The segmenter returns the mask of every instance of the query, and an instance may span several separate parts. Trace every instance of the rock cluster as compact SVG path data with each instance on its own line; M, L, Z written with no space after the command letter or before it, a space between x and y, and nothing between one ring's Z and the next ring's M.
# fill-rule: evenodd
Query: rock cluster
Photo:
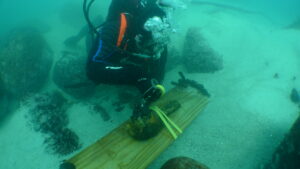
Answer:
M53 80L57 86L68 94L78 99L87 98L85 97L91 96L94 92L96 85L86 77L86 56L83 54L75 52L72 52L64 51L61 58L55 63L53 71Z

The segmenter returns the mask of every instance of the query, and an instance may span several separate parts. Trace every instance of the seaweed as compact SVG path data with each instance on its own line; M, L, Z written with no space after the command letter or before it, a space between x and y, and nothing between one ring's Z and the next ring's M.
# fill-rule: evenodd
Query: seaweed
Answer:
M102 106L98 104L94 104L96 105L93 105L93 110L101 115L102 119L105 121L109 121L111 118L109 114L106 109Z
M68 120L67 116L66 111L67 106L65 105L67 101L59 92L55 92L51 93L48 93L36 95L33 99L34 104L35 104L30 110L31 123L33 124L34 131L38 131L43 133L47 133L57 131L61 130L60 129L68 124Z
M67 128L63 128L58 131L52 133L47 137L46 138L44 142L46 144L46 148L47 152L54 154L57 154L63 156L63 155L67 155L77 150L82 146L79 141L79 137L71 130Z
M69 121L68 117L66 113L68 106L68 101L64 98L62 94L56 91L49 93L38 94L29 100L31 108L29 110L30 123L35 131L43 133L45 135L45 139L44 144L46 144L46 150L51 153L61 155L59 156L66 155L73 152L81 147L78 136L71 130L67 128Z

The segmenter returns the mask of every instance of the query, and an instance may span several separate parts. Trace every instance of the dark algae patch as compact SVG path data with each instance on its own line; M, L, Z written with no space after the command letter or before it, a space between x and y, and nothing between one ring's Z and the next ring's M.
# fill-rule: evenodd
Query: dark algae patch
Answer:
M68 103L61 93L55 91L53 92L44 93L35 95L28 103L30 106L29 114L28 116L30 120L30 124L35 131L43 133L43 135L45 138L44 143L46 146L46 151L50 153L55 154L60 156L67 155L79 149L81 146L78 136L71 129L67 128L69 121L68 117L66 113L68 107Z

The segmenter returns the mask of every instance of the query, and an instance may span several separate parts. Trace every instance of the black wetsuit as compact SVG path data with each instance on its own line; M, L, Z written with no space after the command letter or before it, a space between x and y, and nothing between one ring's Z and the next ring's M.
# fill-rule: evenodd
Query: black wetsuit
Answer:
M88 58L87 69L87 74L90 79L96 83L123 84L135 85L143 93L152 86L151 79L155 79L159 82L163 81L165 62L166 64L167 48L162 53L160 59L154 60L150 59L146 60L139 58L131 53L144 53L137 46L135 39L136 35L142 35L141 43L146 43L152 39L151 33L144 30L143 26L147 19L155 16L164 17L165 13L154 3L149 3L154 0L149 0L149 2L146 6L140 6L139 0L113 0L105 23L100 27L96 41L93 46ZM127 29L121 44L118 48L116 44L118 40L120 27L121 25L120 14L124 12L129 14L126 15L127 25ZM151 51L151 47L149 47L146 51ZM148 56L152 52L146 53Z

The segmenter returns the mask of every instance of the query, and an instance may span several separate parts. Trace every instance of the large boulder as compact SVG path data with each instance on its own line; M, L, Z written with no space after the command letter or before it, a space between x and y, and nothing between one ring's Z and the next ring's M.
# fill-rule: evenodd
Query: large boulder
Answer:
M36 30L32 28L22 28L11 31L4 43L0 48L0 79L2 79L3 84L6 88L7 92L11 93L16 97L22 97L30 93L34 93L41 89L47 80L48 75L51 68L52 62L52 53L43 36Z
M223 67L223 62L222 57L213 50L202 35L199 28L195 27L191 27L187 32L183 48L183 63L189 73L212 73L216 71L221 70Z
M282 141L274 152L272 159L263 167L260 168L267 169L299 169L300 167L299 158L300 160L300 117L298 117L298 118L294 123L289 132L290 133L287 133Z
M68 94L78 99L87 98L85 97L91 96L94 92L96 85L86 77L86 57L83 53L77 52L64 51L63 53L62 51L62 56L55 64L53 72L53 80L58 87Z

